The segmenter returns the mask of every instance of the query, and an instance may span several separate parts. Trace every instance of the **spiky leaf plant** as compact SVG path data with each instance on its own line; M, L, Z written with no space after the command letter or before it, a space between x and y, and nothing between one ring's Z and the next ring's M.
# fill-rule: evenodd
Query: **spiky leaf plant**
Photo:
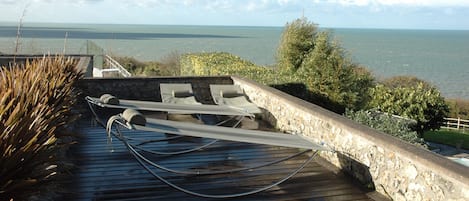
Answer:
M31 61L26 61L24 65L16 65L9 67L1 67L0 73L0 197L7 195L13 191L36 184L46 180L56 172L49 167L55 167L57 163L55 156L57 140L56 133L65 125L70 124L74 116L71 109L76 100L77 93L74 84L83 75L75 68L77 63L74 59L57 56L55 57L47 57Z

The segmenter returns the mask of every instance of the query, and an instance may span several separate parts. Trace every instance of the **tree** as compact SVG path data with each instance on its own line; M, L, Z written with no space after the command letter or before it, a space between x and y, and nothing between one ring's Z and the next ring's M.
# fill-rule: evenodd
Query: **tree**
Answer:
M434 87L427 88L423 83L419 83L414 86L390 88L380 84L375 87L371 90L372 99L370 102L370 107L379 109L380 111L412 119L417 121L415 130L421 135L425 130L438 129L442 124L449 110L448 106L438 90Z
M283 71L296 71L300 67L303 62L303 60L314 47L314 38L317 32L317 26L304 17L302 17L290 23L287 23L282 34L276 56L278 67Z
M300 67L297 71L297 75L302 82L306 84L307 87L312 93L321 95L330 100L332 105L340 105L342 109L335 108L334 111L343 113L346 108L357 110L362 108L370 98L369 97L368 89L373 85L373 76L365 69L355 64L346 56L346 52L337 41L332 41L328 32L321 32L316 34L314 41L315 41L313 50L308 53L304 59Z

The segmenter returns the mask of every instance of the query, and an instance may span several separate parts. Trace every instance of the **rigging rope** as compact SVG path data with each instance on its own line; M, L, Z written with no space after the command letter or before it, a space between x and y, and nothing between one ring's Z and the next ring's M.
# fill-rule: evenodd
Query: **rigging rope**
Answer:
M245 196L255 194L267 190L284 182L289 179L295 175L300 171L308 164L312 161L314 157L317 153L317 151L309 157L301 166L285 177L281 179L276 182L266 186L249 191L241 193L227 194L221 194L217 195L200 193L189 190L179 186L165 179L157 174L153 171L146 165L142 159L137 156L132 151L131 153L141 166L145 169L156 178L167 185L175 189L190 195L207 198L233 198ZM125 143L124 144L129 148L129 144Z

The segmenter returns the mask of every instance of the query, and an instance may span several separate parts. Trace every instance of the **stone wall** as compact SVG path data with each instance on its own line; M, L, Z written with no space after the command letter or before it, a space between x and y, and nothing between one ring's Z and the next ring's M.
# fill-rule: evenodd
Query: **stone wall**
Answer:
M245 92L253 102L267 111L262 117L281 130L303 134L311 140L332 148L336 152L321 152L321 157L341 170L352 175L367 186L373 187L380 193L394 200L469 200L469 168L456 163L429 151L415 146L388 135L358 124L341 116L272 88L259 85L251 81L236 77L232 77L235 84L241 85Z

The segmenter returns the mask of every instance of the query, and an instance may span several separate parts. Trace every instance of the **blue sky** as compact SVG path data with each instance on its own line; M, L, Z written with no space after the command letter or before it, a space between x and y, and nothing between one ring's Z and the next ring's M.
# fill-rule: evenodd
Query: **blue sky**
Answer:
M284 26L286 22L291 21L303 15L321 27L370 28L432 29L460 29L469 30L469 0L0 0L2 11L0 21L18 22L24 10L24 22L94 23L127 24L166 24L189 25L232 25L255 26Z

